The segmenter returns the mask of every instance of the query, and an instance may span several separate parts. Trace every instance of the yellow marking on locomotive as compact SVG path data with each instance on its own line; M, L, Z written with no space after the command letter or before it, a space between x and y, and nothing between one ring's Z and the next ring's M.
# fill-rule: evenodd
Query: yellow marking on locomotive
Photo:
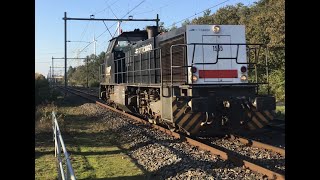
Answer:
M199 120L199 118L201 115L201 113L197 113L185 127L186 130L189 131L190 131L190 127L192 127L192 126L195 122L195 121ZM201 121L200 121L196 123L201 123Z
M197 121L199 122L196 122L196 126L191 130L191 134L194 134L198 132L201 127L201 121ZM200 115L200 117L201 117L201 116Z
M179 110L175 110L177 111L179 111L174 117L173 119L176 121L184 112L184 110L187 104L186 104ZM175 114L175 112L174 110L173 114Z
M256 129L253 124L254 123L251 122L247 123L247 124L250 130L252 130Z
M172 109L174 113L177 109L177 104L175 104Z
M178 124L179 125L182 127L183 123L187 120L189 119L192 114L191 113L187 113L189 114L186 114Z
M253 117L252 120L259 128L262 128L263 127L263 123L262 125L256 117Z
M267 123L270 122L259 112L255 112L256 115L263 121Z
M197 123L196 127L191 130L191 134L196 134L199 130L201 127L201 123Z
M272 121L274 117L273 116L268 110L265 110L264 112Z

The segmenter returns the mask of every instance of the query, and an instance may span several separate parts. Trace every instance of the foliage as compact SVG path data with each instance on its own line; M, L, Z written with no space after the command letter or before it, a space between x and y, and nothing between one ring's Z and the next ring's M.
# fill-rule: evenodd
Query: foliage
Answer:
M285 106L283 105L279 106L281 105L277 106L276 105L276 109L275 118L280 119L285 119Z
M35 105L40 105L38 104L42 103L46 102L47 103L56 99L60 93L60 92L54 89L50 88L48 80L41 74L35 73Z
M273 92L275 96L278 101L283 101L285 98L285 81L284 70L280 69L273 71L270 75L269 81L271 89L270 88L271 92Z
M100 66L104 61L105 56L105 52L101 52L97 57L93 54L89 56L88 55L84 61L84 65L79 66L74 68L70 66L68 70L68 81L69 85L74 85L72 86L78 85L86 87L87 85L87 77L88 79L88 86L91 87L97 87L99 84L99 72Z
M190 25L191 23L188 19L186 20L182 23L182 26Z
M38 104L42 102L50 97L50 93L49 84L48 80L41 74L35 73L35 103Z
M170 30L164 27L164 22L159 22L159 31L160 33L167 32Z

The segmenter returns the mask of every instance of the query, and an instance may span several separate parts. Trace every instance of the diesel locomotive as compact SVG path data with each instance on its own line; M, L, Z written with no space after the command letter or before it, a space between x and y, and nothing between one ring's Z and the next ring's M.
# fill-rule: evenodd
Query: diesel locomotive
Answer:
M258 74L263 74L265 78L268 74L266 54L262 54L263 44L247 44L245 36L245 26L241 25L187 25L164 33L159 33L157 26L149 26L144 30L135 29L134 31L124 32L110 40L106 53L106 58L100 69L100 77L99 98L104 100L108 104L127 112L140 115L151 122L167 125L170 129L182 131L189 135L198 135L204 132L233 132L253 130L264 127L272 120L275 108L275 98L268 94L259 94L259 86L268 82L259 82ZM264 73L257 73L261 69L267 71ZM258 65L263 65L263 68L258 68Z

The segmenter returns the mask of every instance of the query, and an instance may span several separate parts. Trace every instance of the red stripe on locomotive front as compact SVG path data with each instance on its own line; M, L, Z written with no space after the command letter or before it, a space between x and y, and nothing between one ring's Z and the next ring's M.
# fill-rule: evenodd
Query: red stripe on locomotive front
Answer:
M238 73L237 70L199 70L199 78L236 78L238 77Z

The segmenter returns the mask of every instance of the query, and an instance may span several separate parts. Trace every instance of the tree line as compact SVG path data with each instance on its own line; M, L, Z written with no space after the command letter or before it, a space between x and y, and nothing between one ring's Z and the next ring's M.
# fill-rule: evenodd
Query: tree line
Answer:
M88 84L88 87L98 87L99 83L99 73L100 65L104 62L105 56L105 52L101 52L97 57L93 54L89 56L86 56L86 59L82 62L85 64L77 67L72 67L71 65L68 69L67 74L68 80L68 84L73 86L78 85L80 85L86 87Z

